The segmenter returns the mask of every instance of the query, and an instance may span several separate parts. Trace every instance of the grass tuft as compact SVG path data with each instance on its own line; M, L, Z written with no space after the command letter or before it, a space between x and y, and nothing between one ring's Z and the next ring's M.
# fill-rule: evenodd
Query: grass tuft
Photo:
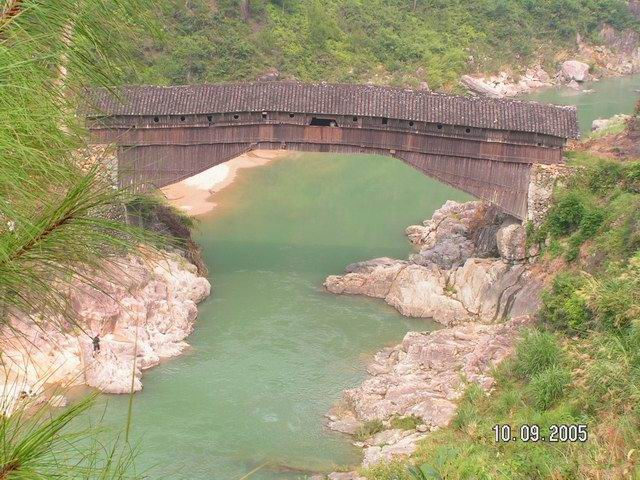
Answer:
M384 425L382 421L377 419L373 419L365 422L357 431L354 436L357 441L363 441L380 432L384 430Z
M413 415L400 417L395 416L390 419L390 424L391 428L405 430L412 430L424 422L420 417Z
M559 364L562 359L562 351L555 337L552 333L541 330L533 329L525 332L516 349L516 361L514 367L515 370L521 378L530 378L552 366Z
M530 381L527 390L528 394L533 398L533 403L536 408L543 410L547 409L559 399L561 398L571 381L571 374L566 368L555 365L553 365L534 375Z

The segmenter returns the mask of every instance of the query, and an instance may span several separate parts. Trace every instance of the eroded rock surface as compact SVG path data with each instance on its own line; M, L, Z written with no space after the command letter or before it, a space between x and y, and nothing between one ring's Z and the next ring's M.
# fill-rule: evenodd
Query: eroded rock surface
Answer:
M461 78L461 83L472 92L484 96L496 98L511 97L538 89L552 86L554 81L548 73L539 65L534 65L526 70L524 74L520 75L515 75L505 71L501 72L496 75L476 77L466 75Z
M535 298L537 291L523 288L537 277L523 265L528 256L525 229L520 223L501 214L492 206L479 201L463 203L449 201L422 225L409 226L406 231L409 239L419 250L407 260L397 260L385 257L348 265L345 275L333 275L326 278L325 286L329 292L341 294L359 294L383 299L405 316L431 318L445 325L453 325L471 321L486 323L498 322L507 318L513 305L537 304L518 298L524 294Z
M566 165L554 164L555 165L533 164L531 168L530 180L527 199L527 220L537 227L541 225L550 207L553 203L552 200L554 188L561 183L568 175L570 170Z
M368 369L371 376L358 387L345 391L337 415L332 416L328 426L334 430L347 417L352 425L354 420L360 424L373 420L387 421L393 417L416 416L424 422L419 430L407 430L389 429L378 433L363 442L364 452L364 467L399 456L409 455L416 449L418 442L427 436L429 432L448 425L455 413L457 400L461 397L467 384L471 382L477 383L483 390L489 391L495 383L490 374L491 369L512 353L520 328L531 321L531 317L519 317L502 324L486 325L474 323L461 325L432 332L409 332L400 344L384 349L376 354Z
M147 251L142 256L130 256L109 267L102 275L91 275L92 285L75 278L67 288L68 302L76 313L76 325L70 325L62 318L46 317L46 321L35 314L30 316L17 312L10 313L9 322L0 329L0 354L3 365L3 384L11 386L5 395L5 407L11 406L17 397L40 393L46 384L61 383L67 386L85 384L109 393L125 393L131 391L133 371L133 390L140 390L142 371L158 364L161 359L178 355L188 346L184 339L192 332L197 314L196 304L208 296L211 288L208 280L198 275L196 267L179 254L166 252L162 254ZM95 350L93 340L95 336L99 337L99 351Z

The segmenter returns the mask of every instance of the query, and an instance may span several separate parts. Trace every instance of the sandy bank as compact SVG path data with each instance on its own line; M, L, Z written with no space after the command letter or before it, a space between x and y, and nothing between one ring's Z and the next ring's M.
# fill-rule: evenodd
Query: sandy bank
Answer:
M213 198L215 194L233 182L239 169L250 168L264 165L275 159L286 156L290 152L283 150L255 150L242 155L224 163L213 167L186 179L161 189L168 200L171 204L191 215L196 216L206 214L215 208L216 204Z

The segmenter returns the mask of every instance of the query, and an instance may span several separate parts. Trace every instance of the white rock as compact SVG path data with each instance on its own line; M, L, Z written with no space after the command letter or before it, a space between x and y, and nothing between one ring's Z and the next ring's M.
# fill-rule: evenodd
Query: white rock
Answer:
M341 417L334 417L327 423L327 427L331 430L346 434L353 435L358 431L362 424L354 415L348 412Z
M575 60L569 60L562 63L559 74L561 76L568 82L573 80L577 82L582 82L587 80L589 71L590 68L588 64Z
M468 320L469 316L467 312L459 301L451 297L445 292L446 284L446 279L439 268L434 266L428 267L417 265L409 265L398 273L393 282L385 301L396 308L405 316L432 318L446 325L453 324Z
M411 455L417 448L419 442L427 436L421 433L416 432L403 438L394 444L382 446L383 447L376 446L365 448L363 464L365 468L370 467L382 461L389 461L396 457L405 457Z
M377 433L368 439L364 442L365 446L382 446L387 445L394 444L406 436L407 436L412 432L408 431L399 429L389 429Z
M0 354L6 367L3 373L5 381L18 378L22 384L35 389L50 383L61 383L67 386L86 384L110 393L124 393L142 388L141 378L142 370L157 365L161 358L177 355L187 346L184 340L192 331L197 312L196 304L210 294L210 284L206 279L198 276L195 267L176 253L145 252L144 257L129 256L109 265L98 275L86 271L83 275L94 277L90 286L78 279L59 287L68 294L69 302L77 313L77 322L82 328L69 327L65 333L61 326L68 325L64 319L47 317L45 321L36 313L29 317L19 312L11 312L9 324L0 328ZM92 339L95 335L100 337L100 350L95 352Z
M490 97L495 98L502 98L504 95L500 91L500 90L481 80L464 74L461 78L461 83L470 90L481 95Z
M582 88L579 83L575 80L571 80L566 86L569 88L579 92L582 91Z
M510 354L522 322L513 321L506 324L491 325L467 324L436 331L431 333L409 332L401 344L394 347L395 351L404 355L384 355L391 364L389 373L376 374L368 378L359 387L344 391L344 406L341 415L345 417L355 416L360 422L377 419L384 421L394 416L414 415L420 417L425 427L447 425L455 411L456 401L463 392L465 385L462 378L479 383L484 388L491 388L489 373L492 367ZM398 432L390 433L381 432L365 443L375 447L390 442ZM371 456L377 451L371 449Z
M595 132L607 129L611 126L624 123L632 117L629 115L623 114L619 114L612 117L604 119L600 118L593 120L591 130Z

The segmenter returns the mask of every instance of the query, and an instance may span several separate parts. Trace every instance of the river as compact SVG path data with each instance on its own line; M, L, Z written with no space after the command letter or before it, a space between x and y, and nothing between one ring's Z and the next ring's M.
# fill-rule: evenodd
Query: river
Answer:
M364 155L292 154L265 166L241 171L234 184L216 194L217 209L202 219L196 236L211 272L213 295L201 305L196 331L189 339L192 350L145 373L143 391L135 396L133 415L133 438L142 443L136 464L152 478L233 480L259 468L250 479L304 478L304 472L329 471L337 467L359 463L361 454L344 436L325 431L323 416L339 398L342 390L356 385L364 378L366 361L384 345L397 343L407 331L435 329L432 322L405 318L381 301L358 297L336 296L323 292L322 283L327 274L340 273L348 263L380 256L405 257L411 249L403 234L405 226L427 218L448 199L466 200L470 197L428 178L395 159ZM580 94L564 89L542 91L527 97L540 101L579 105L580 126L585 133L594 118L632 111L640 77L607 79L589 86L595 92ZM125 422L128 398L102 395L99 402L105 407L103 424L111 430L121 430Z
M578 117L581 133L584 135L590 131L592 121L598 118L607 118L620 113L632 114L638 99L638 90L640 90L640 75L607 78L594 82L585 82L582 87L593 92L582 93L566 87L545 89L521 97L524 99L563 105L574 105L578 107Z
M428 217L448 199L466 200L470 197L428 178L398 160L385 157L358 155L292 154L265 166L241 171L233 185L216 194L217 209L202 219L196 236L211 272L213 295L200 306L196 331L189 339L192 350L145 373L143 391L134 398L133 437L143 442L136 466L151 469L152 479L163 475L172 479L236 479L267 462L251 479L300 478L302 474L287 470L330 471L338 466L359 463L361 454L344 436L323 430L324 415L339 398L343 389L355 386L364 378L366 362L382 346L399 342L407 331L434 329L431 321L405 318L380 300L326 294L321 284L327 275L341 272L348 263L380 256L406 257L411 249L403 233L405 227ZM124 426L127 398L103 396L109 402L104 423L115 428Z

